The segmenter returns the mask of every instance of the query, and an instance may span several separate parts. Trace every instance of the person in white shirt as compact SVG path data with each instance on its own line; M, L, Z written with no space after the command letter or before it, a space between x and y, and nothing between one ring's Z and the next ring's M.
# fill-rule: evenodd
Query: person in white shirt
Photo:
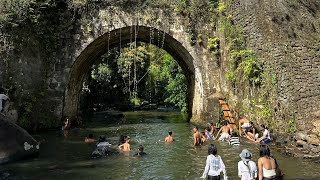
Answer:
M255 180L257 177L257 167L255 162L251 161L252 154L249 150L245 149L243 149L239 156L242 160L238 162L238 175L241 179L242 180Z
M6 106L6 104L5 106L3 102L9 100L9 97L5 95L3 91L1 91L0 94L0 112L4 112L5 109L8 109L4 107Z
M265 125L261 125L262 130L263 134L262 137L258 138L256 141L256 142L260 142L262 141L266 144L270 143L271 139L270 137L270 133L268 129Z
M226 169L224 164L220 156L215 154L217 154L217 149L215 145L213 144L211 144L208 149L208 155L207 157L205 169L201 178L205 179L216 180L220 180L220 173L223 172L224 176L224 180L227 180L228 178L226 173Z

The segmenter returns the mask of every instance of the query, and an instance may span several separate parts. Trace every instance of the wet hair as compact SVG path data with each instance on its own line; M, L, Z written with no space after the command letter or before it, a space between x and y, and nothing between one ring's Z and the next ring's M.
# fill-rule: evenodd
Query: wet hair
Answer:
M93 138L93 134L91 132L88 136L89 138Z
M260 156L260 157L267 156L269 157L270 155L270 150L268 146L266 145L260 145L260 150L259 148Z
M217 149L215 145L213 144L211 144L208 149L208 155L213 154L211 155L216 155L217 153Z
M138 146L138 150L142 152L144 148L142 147L144 146L140 145Z
M236 132L232 132L231 137L238 137L238 134Z
M268 129L265 125L261 125L262 128L267 129Z
M211 121L210 125L213 126L214 125Z
M224 126L226 126L230 123L228 121L224 121Z
M170 131L167 133L171 136L172 135L172 131Z
M106 140L105 136L100 136L99 138L99 142L105 142Z

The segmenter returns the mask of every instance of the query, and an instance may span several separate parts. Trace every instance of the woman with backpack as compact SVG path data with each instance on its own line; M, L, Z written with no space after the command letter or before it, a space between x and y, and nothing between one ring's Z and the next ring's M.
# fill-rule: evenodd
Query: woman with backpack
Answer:
M243 149L239 156L242 160L238 162L238 175L241 179L242 180L255 180L257 177L257 167L255 162L251 161L252 155L252 154L249 150L245 149Z

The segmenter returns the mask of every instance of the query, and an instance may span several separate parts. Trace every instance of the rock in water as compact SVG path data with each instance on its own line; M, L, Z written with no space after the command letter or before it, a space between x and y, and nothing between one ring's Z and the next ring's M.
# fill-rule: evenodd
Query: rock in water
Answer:
M39 145L35 139L25 130L17 125L11 122L4 116L0 115L0 164L6 163L14 161L31 157L35 157L38 156L39 152Z

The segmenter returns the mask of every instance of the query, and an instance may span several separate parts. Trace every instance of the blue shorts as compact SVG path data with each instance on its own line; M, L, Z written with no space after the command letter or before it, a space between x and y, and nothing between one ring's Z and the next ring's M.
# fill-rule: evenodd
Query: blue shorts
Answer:
M266 144L270 143L270 139L269 138L265 138L264 140L263 138L263 142Z

